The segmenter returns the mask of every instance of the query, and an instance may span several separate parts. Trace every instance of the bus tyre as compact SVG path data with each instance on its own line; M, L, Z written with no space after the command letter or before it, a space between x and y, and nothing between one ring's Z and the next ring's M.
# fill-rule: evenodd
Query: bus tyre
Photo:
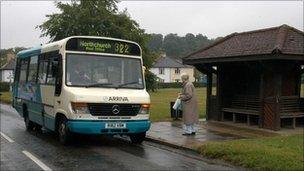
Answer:
M32 121L30 121L28 116L27 113L24 117L25 124L27 132L28 131L32 131L35 125Z
M35 124L34 127L35 131L40 132L42 132L42 126L38 124Z
M144 133L130 134L131 143L132 142L134 144L141 144L145 138L146 134L146 132L142 132Z
M72 134L69 130L67 124L67 119L64 117L60 119L58 126L58 134L60 143L64 145L69 145L71 141L72 135Z

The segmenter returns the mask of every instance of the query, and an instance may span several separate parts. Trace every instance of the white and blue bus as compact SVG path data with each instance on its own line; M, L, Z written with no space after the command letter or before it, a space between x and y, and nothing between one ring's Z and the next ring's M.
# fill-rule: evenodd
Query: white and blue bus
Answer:
M13 106L24 119L27 131L35 129L39 130L43 127L58 133L59 139L62 144L67 144L71 141L73 133L89 134L128 135L133 143L140 143L144 140L146 133L150 127L149 115L150 101L150 97L145 88L144 71L141 48L137 43L129 41L111 38L84 36L73 36L65 39L34 48L22 51L17 54L17 60L13 90Z

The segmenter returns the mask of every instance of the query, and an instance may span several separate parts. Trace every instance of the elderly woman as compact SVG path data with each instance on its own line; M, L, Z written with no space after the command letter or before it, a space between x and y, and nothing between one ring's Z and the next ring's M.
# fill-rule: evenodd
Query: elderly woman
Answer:
M183 116L184 128L185 133L182 135L195 135L196 129L197 131L196 127L199 122L198 118L198 108L196 94L194 85L190 82L189 81L189 75L185 74L183 74L182 73L181 78L183 85L182 93L179 94L178 98L181 99L182 103Z

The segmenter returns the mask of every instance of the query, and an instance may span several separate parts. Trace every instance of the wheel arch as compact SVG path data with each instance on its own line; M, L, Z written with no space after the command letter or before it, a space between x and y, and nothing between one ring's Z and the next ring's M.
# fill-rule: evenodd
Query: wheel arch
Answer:
M63 118L66 118L67 119L66 113L65 115L63 112L57 112L55 116L55 125L54 129L55 127L55 132L59 131L58 130L59 121Z

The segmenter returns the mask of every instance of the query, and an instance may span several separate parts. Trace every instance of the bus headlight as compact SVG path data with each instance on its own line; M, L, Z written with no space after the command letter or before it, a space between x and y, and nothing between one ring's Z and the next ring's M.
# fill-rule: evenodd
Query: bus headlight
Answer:
M139 109L139 114L149 114L150 104L142 104L140 110Z
M72 109L75 114L88 114L90 113L88 107L87 103L77 102L71 102Z

